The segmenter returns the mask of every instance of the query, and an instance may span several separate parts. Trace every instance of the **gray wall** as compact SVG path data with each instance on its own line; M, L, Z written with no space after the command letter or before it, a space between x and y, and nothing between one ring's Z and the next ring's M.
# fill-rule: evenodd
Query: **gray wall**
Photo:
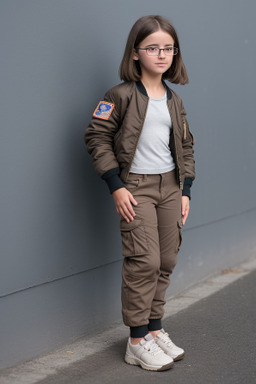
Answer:
M95 173L83 142L83 133L95 107L107 89L119 82L117 73L129 29L137 18L146 14L161 14L171 19L179 32L183 54L190 76L190 84L184 87L178 86L173 87L183 97L192 131L196 138L196 154L197 180L193 187L191 214L185 228L183 245L168 296L174 295L220 269L228 267L250 256L256 248L255 164L256 160L255 100L256 35L254 19L256 5L253 0L193 0L139 0L122 1L118 0L0 0L1 80L0 105L1 147L0 156L1 180L0 361L0 367L6 367L62 345L78 337L104 329L121 318L120 305L120 275L122 260L119 233L119 221L106 186Z

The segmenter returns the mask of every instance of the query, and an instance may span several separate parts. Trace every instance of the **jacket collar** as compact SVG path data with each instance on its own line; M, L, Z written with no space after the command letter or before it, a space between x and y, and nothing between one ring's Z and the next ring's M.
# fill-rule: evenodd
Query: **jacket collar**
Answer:
M137 81L139 82L136 82L137 89L144 95L148 97L147 91L146 90L142 82L141 81ZM167 92L167 99L171 99L172 98L172 94L171 91L164 81L162 81L165 88Z

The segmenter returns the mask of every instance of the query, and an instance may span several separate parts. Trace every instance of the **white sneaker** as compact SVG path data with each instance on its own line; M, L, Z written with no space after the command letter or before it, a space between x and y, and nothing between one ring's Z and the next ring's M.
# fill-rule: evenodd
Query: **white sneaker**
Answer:
M185 353L183 349L178 347L173 343L168 334L163 330L165 329L161 329L160 333L155 337L155 341L158 346L169 356L172 357L173 360L176 361L183 359Z
M172 357L168 356L155 342L155 340L149 332L137 345L131 345L131 339L129 338L126 351L125 358L125 362L129 364L136 365L140 365L143 369L155 371L161 371L166 370L172 367L174 363Z

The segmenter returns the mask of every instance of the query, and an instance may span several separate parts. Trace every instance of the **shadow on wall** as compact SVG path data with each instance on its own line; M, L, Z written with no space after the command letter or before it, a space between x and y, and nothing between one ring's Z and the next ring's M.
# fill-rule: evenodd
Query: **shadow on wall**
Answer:
M83 257L82 265L85 270L97 267L115 261L120 260L122 256L120 249L119 222L119 217L116 212L112 197L106 184L95 171L92 162L91 158L87 152L83 137L89 120L86 125L80 122L85 120L82 115L75 118L70 125L71 129L68 132L68 137L65 142L69 155L68 159L69 189L69 195L63 200L72 205L72 209L74 213L73 231L77 233L76 238L78 242L72 249L80 255L79 259Z

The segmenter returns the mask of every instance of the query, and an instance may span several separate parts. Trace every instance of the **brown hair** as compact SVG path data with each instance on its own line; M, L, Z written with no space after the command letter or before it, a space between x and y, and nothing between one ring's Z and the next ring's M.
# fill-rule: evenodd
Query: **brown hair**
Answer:
M171 82L177 84L185 84L189 82L187 71L181 55L179 40L176 32L174 28L168 20L161 16L155 15L141 17L141 18L136 21L131 30L128 37L123 57L119 71L121 80L128 81L139 81L141 77L141 73L139 61L133 59L134 50L146 37L160 29L170 34L170 35L174 40L174 46L178 48L178 54L173 56L173 61L171 67L163 74L162 78L168 80Z

